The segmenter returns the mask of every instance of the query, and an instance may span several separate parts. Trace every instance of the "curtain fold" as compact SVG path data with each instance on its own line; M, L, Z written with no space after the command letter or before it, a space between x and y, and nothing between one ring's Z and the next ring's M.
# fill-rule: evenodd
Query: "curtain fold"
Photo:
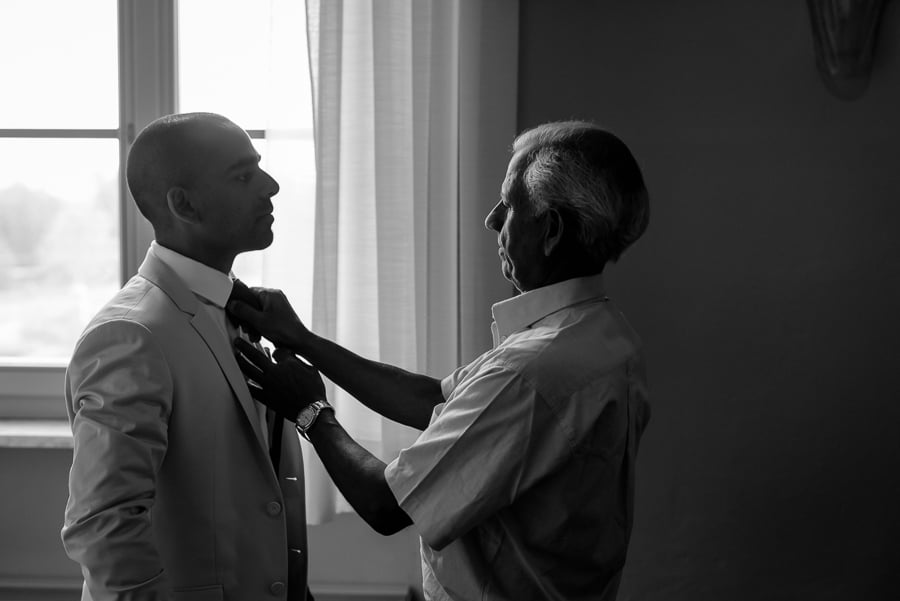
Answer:
M471 292L495 297L477 300L488 312L479 314L477 326L485 335L475 337L488 347L489 303L506 296L494 252L488 271L480 261L472 271L476 278L463 282L460 277L460 229L469 214L485 214L497 197L515 127L515 65L518 1L503 0L489 13L501 21L502 39L489 41L512 50L502 55L511 59L488 86L508 86L498 94L502 110L493 107L462 124L471 134L461 138L460 114L466 85L480 85L480 75L468 82L459 75L484 71L463 68L460 43L462 27L468 29L465 38L482 47L481 38L498 30L485 24L480 3L446 0L306 0L306 12L313 105L316 168L315 223L311 328L316 332L368 358L442 378L460 363L467 324L460 324L461 303L472 303ZM351 436L386 463L415 439L417 432L381 418L327 382L339 419ZM305 448L308 522L320 523L350 508L329 480L312 447ZM491 190L480 190L460 201L461 139L476 143L463 163L470 164L486 152L498 157L502 167L492 172ZM482 129L503 134L489 141L478 133ZM479 230L492 246L493 236Z

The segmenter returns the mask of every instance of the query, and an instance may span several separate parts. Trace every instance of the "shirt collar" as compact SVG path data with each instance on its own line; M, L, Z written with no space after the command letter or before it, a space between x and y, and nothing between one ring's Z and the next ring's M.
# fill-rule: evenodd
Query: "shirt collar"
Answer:
M233 278L232 274L227 275L210 267L163 246L153 240L150 249L157 257L168 265L184 282L194 294L221 308L225 307L231 293L233 284Z
M590 276L574 278L532 290L493 305L492 314L494 320L495 346L509 335L528 327L552 313L569 306L595 298L604 297L604 290L602 274Z

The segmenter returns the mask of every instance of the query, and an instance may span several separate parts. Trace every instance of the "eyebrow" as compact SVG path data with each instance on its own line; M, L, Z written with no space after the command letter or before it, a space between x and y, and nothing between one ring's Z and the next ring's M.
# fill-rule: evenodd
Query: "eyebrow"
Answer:
M226 173L230 173L241 169L250 166L255 165L259 163L261 159L261 155L259 153L255 153L255 154L244 157L232 164L226 169Z

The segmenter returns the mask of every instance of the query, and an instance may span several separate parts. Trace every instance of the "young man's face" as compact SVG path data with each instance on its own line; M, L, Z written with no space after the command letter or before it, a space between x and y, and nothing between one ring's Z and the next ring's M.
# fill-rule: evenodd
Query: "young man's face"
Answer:
M198 156L193 180L186 190L202 211L198 231L206 246L227 255L266 248L272 243L273 205L271 199L279 190L279 184L259 166L260 157L246 133L233 123L212 123L202 132L199 146L202 150L202 156Z
M542 274L547 259L543 251L543 244L546 227L544 218L533 216L533 211L520 191L513 190L513 185L517 171L518 156L514 156L509 165L506 177L501 187L501 199L486 217L485 224L488 229L498 232L498 253L500 257L502 274L520 291L524 292L543 285Z

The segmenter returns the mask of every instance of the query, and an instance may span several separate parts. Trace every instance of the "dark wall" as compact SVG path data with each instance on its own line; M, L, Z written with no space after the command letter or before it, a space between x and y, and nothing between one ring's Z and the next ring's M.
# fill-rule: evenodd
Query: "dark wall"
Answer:
M635 529L620 598L642 600L896 599L900 588L900 265L900 2L886 2L870 89L858 101L841 101L827 92L815 69L810 23L805 2L721 2L521 0L519 129L545 121L574 117L593 119L619 134L634 151L651 192L652 216L648 232L609 273L609 289L645 341L654 413L640 452Z

